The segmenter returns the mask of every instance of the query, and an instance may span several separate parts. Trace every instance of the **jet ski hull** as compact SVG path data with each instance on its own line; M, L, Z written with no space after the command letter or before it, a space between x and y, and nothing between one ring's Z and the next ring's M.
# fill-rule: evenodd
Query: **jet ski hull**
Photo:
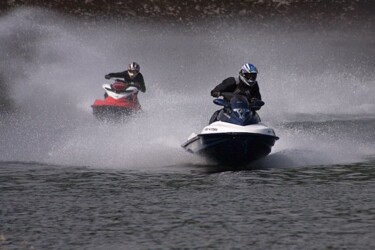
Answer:
M236 170L245 167L251 162L266 156L270 153L275 141L279 139L272 128L267 126L261 122L260 118L256 112L265 103L259 100L254 100L251 105L245 96L225 92L221 94L225 99L215 99L214 103L225 108L214 113L215 115L210 120L210 124L202 129L200 134L191 134L186 142L181 145L185 150L191 153L200 155L213 160L219 164L219 168L230 169Z
M141 108L138 102L123 101L119 101L111 98L112 97L108 97L104 100L96 100L92 106L91 106L93 110L93 114L97 119L102 120L115 120L122 119L125 117L140 111Z
M254 133L212 133L208 134L200 134L190 139L181 146L189 152L207 157L208 158L222 164L233 165L243 165L264 157L268 155L271 151L271 149L278 137L274 136Z

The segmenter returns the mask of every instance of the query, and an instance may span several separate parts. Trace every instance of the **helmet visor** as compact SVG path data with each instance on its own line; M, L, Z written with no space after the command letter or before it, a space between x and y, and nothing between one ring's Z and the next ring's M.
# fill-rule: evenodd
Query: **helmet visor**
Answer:
M244 76L246 80L251 81L255 81L257 76L257 74L255 73L244 73Z

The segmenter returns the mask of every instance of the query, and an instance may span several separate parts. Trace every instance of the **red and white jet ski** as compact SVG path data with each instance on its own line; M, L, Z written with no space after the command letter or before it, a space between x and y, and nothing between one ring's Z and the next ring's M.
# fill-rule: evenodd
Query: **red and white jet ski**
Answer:
M103 84L102 87L105 91L104 100L97 99L92 106L94 116L100 120L116 120L121 119L126 116L139 112L141 109L141 105L140 105L137 97L139 90L134 83L126 83L120 79L116 79L114 83L110 84Z

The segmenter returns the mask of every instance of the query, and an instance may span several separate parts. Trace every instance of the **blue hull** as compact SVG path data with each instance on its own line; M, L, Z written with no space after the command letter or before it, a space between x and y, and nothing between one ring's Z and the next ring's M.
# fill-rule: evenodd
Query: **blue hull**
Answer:
M218 163L228 165L245 165L251 162L266 156L271 152L271 149L278 137L260 134L246 133L219 133L215 134L200 134L188 141L182 145L188 152L204 156Z

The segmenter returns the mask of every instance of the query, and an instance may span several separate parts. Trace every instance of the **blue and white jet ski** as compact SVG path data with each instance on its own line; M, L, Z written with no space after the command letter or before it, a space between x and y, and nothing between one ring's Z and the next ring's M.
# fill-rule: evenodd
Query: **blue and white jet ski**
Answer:
M235 95L231 93L222 93L224 99L219 98L214 100L214 103L224 107L218 114L216 120L204 128L200 134L192 133L187 141L181 145L186 150L191 153L201 155L211 159L221 164L232 165L245 165L251 162L264 157L270 153L272 147L279 138L275 134L274 130L262 123L256 111L260 109L260 107L264 105L263 101L257 100L249 104L248 100L243 95Z

